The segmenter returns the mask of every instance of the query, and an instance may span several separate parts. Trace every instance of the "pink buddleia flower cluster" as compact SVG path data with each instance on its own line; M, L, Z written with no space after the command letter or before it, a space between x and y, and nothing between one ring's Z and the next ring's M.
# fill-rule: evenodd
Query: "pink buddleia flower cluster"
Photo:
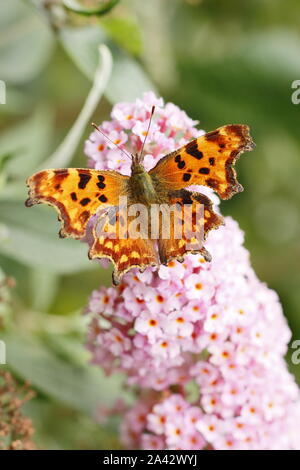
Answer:
M128 384L138 387L140 396L135 406L127 411L121 427L122 440L127 447L153 449L300 449L300 394L292 375L288 372L284 357L291 336L276 293L258 280L249 261L249 253L243 246L243 234L235 221L226 216L224 226L210 233L206 245L212 256L212 262L208 263L199 255L187 255L183 264L174 261L158 269L148 268L143 274L134 269L125 275L120 287L102 287L92 293L87 310L90 321L87 340L93 363L102 367L106 373L121 372L126 374ZM144 98L133 103L120 103L113 108L111 121L100 126L109 137L128 151L134 153L140 150L152 107L156 106L154 121L146 147L145 165L148 170L164 155L202 133L194 127L196 123L175 105L165 104L152 93L146 93ZM125 174L130 173L130 161L116 150L99 134L94 132L86 144L85 150L91 166L100 169L116 169ZM217 204L218 200L208 188L197 187ZM192 399L188 392L190 385L198 392Z
M194 127L197 122L191 119L175 105L170 102L165 107L162 98L157 99L153 93L144 93L144 98L133 103L120 103L115 105L111 114L112 120L103 122L100 127L105 134L112 142L96 130L90 136L85 145L85 152L89 159L89 165L94 168L116 170L126 175L130 174L131 161L115 147L115 144L133 154L140 152L147 130L152 106L155 106L155 114L149 132L145 149L144 165L146 169L150 169L160 157L172 151L177 147L183 145L188 141L204 133Z

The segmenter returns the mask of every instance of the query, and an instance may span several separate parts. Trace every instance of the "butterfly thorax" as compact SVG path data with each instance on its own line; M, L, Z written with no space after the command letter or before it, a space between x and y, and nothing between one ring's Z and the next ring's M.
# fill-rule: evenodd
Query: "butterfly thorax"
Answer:
M145 169L141 163L133 162L132 167L132 172L131 176L129 180L129 190L131 195L133 195L133 200L143 204L148 205L160 202L160 192L157 183L149 174Z

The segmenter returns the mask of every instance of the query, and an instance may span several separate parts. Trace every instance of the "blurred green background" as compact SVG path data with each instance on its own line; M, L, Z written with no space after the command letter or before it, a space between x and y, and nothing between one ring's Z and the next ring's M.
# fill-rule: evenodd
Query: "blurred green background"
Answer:
M250 250L253 265L259 277L278 292L295 339L300 338L299 202L300 146L300 107L291 102L292 82L300 78L300 40L299 29L300 5L297 0L254 0L247 2L236 0L123 0L113 2L96 0L11 0L1 4L0 23L0 79L6 82L6 104L0 104L0 247L0 337L7 342L7 367L22 380L29 379L38 395L26 405L26 412L33 420L36 430L35 440L41 448L118 448L117 421L111 420L105 428L94 420L98 401L110 405L119 394L121 378L104 379L98 369L86 365L87 355L84 348L85 319L80 315L91 291L102 284L110 285L110 273L87 260L85 246L73 240L61 240L57 238L58 224L54 211L44 206L28 210L23 206L26 195L25 178L51 160L58 166L86 166L86 160L82 150L84 141L91 131L88 122L108 119L112 104L122 100L132 100L146 90L154 89L167 100L173 101L199 122L202 129L211 130L226 123L245 123L250 125L257 147L253 153L244 155L238 165L239 179L246 189L242 194L222 204L222 211L236 219L246 234L246 247ZM94 88L93 104L88 106L88 118L81 131L74 132L72 139L64 140L78 116L91 89L96 69L102 70L97 47L101 43L107 44L113 55L113 72L102 99ZM87 15L73 9L94 9L112 3L110 11ZM63 140L64 146L55 152ZM300 378L300 370L293 370Z

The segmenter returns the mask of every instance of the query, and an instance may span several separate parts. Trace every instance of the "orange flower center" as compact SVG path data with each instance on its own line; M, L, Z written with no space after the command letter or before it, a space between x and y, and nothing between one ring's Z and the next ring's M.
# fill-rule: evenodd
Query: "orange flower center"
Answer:
M180 317L179 317L175 320L179 323L184 323L184 318Z
M228 351L224 351L223 350L222 355L224 358L228 358L230 356Z

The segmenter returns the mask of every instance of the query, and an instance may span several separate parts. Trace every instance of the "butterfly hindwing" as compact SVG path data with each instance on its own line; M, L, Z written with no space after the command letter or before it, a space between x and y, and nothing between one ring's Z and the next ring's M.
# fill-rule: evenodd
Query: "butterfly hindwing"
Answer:
M26 202L27 207L40 203L45 203L53 206L57 209L62 225L60 232L60 237L65 237L82 238L85 234L87 224L89 219L98 211L99 207L118 204L119 196L126 193L126 184L129 178L114 171L100 171L89 169L62 169L44 170L37 173L30 177L27 181L29 188L29 197Z
M127 216L127 221L125 225L123 211L116 207L111 207L109 211L99 217L93 228L93 244L89 252L90 259L101 258L108 258L114 263L113 284L118 285L122 276L128 271L133 268L138 268L142 271L148 266L156 266L159 262L155 246L155 242L147 236L138 238L131 238L128 232L128 228L131 218Z
M175 259L182 261L185 254L190 253L194 254L199 253L208 261L212 258L203 245L209 231L218 227L223 224L223 218L213 211L212 204L209 198L199 193L189 191L182 189L170 193L170 204L175 207L173 223L171 225L171 233L165 237L163 231L164 224L162 224L160 236L158 243L160 260L164 265ZM177 227L182 227L182 238L179 231L176 235L175 231Z
M234 194L243 190L242 186L238 183L233 165L241 153L254 148L254 144L249 133L249 128L245 125L228 125L219 128L200 137L190 142L181 148L163 157L149 173L154 177L158 178L162 182L170 189L180 189L192 185L205 185L215 190L222 199L228 199Z

